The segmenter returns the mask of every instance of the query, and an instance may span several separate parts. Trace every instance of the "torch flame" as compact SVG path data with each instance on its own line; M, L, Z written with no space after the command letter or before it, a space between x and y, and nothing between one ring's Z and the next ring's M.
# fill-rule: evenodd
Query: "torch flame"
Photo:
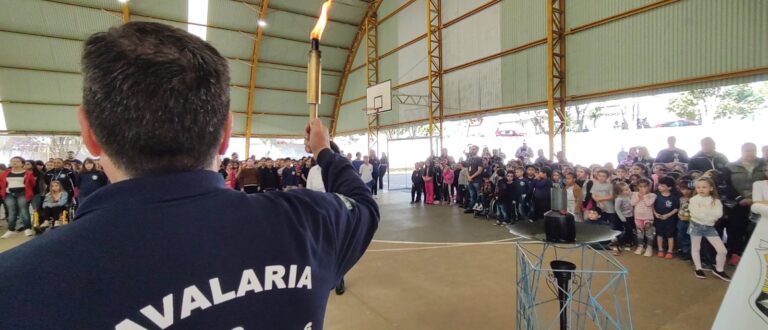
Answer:
M323 5L321 14L315 26L310 35L311 39L316 39L320 40L328 19L327 15L331 5L332 0L327 0Z

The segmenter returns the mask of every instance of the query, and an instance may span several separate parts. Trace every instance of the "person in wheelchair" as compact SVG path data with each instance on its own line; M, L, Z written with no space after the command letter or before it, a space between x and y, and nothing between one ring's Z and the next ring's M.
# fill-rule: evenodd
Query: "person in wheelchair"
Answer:
M493 183L489 174L486 173L482 174L483 180L483 184L480 190L480 204L476 210L476 215L480 215L485 216L489 214L490 210L490 204L494 197L495 189Z
M69 202L69 195L63 188L61 182L57 180L54 180L50 182L49 191L45 196L40 216L43 221L40 225L41 228L60 225L60 219L64 211L67 210Z

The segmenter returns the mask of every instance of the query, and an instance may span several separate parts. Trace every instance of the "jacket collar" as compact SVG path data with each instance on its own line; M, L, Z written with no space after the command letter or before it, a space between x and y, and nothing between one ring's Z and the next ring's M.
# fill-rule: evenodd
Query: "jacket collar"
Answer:
M755 168L760 168L764 166L766 164L764 160L760 158L757 158L755 163ZM741 158L740 157L737 161L733 162L733 164L744 168L743 162Z
M224 181L222 175L214 171L200 170L158 175L151 175L134 178L108 185L98 190L84 200L78 209L77 216L80 216L100 208L116 205L122 206L147 204L157 202L175 200L209 193L218 189L225 189Z

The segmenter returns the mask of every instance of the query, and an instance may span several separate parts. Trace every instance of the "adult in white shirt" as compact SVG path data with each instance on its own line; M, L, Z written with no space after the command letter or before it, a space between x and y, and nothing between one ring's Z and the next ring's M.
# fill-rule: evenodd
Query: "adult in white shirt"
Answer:
M763 180L761 181L757 181L753 183L752 202L751 211L761 216L761 221L768 219L768 180Z
M0 238L4 239L12 237L16 235L16 231L24 231L26 236L32 236L33 232L31 229L30 217L28 205L33 197L33 188L35 184L35 178L32 172L24 169L24 159L17 156L10 159L10 167L0 174L0 196L7 207L8 230Z
M374 182L372 174L373 174L373 168L372 164L370 164L368 155L363 158L363 164L360 166L359 171L360 176L364 183L372 190Z

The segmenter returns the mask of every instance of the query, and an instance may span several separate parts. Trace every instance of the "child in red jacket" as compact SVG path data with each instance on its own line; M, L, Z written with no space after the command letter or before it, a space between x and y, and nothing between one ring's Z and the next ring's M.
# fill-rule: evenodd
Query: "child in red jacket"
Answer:
M10 159L10 168L4 171L0 176L0 198L3 198L8 210L8 230L4 235L0 236L3 239L13 237L19 232L23 230L26 236L31 236L35 233L31 230L31 224L29 210L29 202L33 199L36 180L34 174L30 171L23 169L24 162L23 158L17 156Z

